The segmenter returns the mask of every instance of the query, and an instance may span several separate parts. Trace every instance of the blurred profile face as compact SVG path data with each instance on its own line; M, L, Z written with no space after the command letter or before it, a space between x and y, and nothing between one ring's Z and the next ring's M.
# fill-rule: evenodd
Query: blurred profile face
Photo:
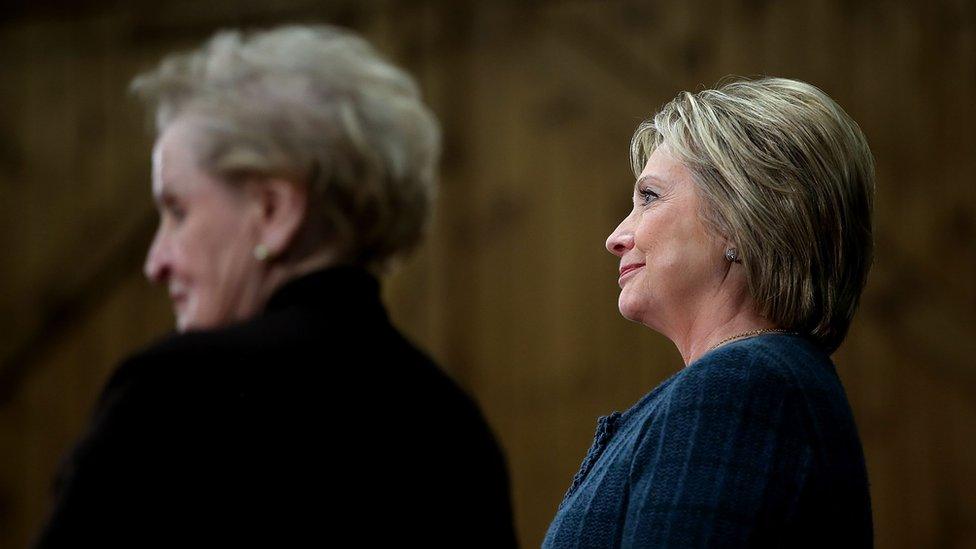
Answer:
M632 210L609 237L606 246L609 251L620 258L619 283L621 290L618 301L619 310L626 319L642 323L667 335L676 330L686 330L701 311L705 302L714 296L727 272L724 257L724 241L711 235L699 216L699 201L691 173L662 146L657 148L649 158L635 185Z
M152 281L166 286L175 311L177 330L212 329L256 314L259 304L255 298L255 289L260 281L262 266L252 255L257 241L257 217L260 210L246 192L223 182L201 169L193 152L200 132L191 119L182 118L172 122L160 135L153 150L152 192L160 214L160 222L145 263L145 275Z

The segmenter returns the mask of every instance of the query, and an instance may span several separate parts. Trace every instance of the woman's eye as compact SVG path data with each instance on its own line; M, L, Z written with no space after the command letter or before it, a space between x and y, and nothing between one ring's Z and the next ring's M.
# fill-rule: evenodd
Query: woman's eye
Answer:
M182 221L185 217L186 213L185 209L179 206L173 205L168 208L170 215L174 220L178 222Z
M640 188L638 191L642 205L646 205L659 197L659 195L653 191L648 188Z

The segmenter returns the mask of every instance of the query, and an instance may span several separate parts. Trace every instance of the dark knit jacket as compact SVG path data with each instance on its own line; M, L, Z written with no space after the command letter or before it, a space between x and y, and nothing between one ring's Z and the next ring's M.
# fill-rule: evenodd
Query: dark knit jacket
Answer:
M515 546L508 478L502 454L475 404L425 355L403 338L387 319L376 280L361 269L343 267L317 272L287 283L273 295L265 311L254 319L222 329L185 333L169 337L123 362L106 385L88 430L60 469L52 515L37 540L37 547L402 547L456 547L460 539L464 546L505 547Z
M627 411L600 418L594 442L550 526L543 547L549 549L587 548L806 547L872 547L872 518L864 456L848 400L830 358L812 342L795 335L769 334L725 344L670 377Z

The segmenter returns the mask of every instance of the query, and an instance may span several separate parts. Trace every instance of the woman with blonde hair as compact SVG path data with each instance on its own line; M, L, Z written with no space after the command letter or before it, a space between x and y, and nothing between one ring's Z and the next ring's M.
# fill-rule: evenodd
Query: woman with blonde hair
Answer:
M133 89L155 112L158 134L153 154L152 190L161 221L145 262L146 277L169 290L179 331L124 361L107 383L88 431L61 467L53 512L37 543L39 547L423 546L509 547L515 545L504 457L475 404L426 356L391 326L380 298L380 275L421 240L435 184L440 142L437 120L422 102L414 79L379 56L364 40L347 31L325 26L280 28L257 33L221 32L199 50L166 58L157 69L134 80Z
M596 437L551 524L544 543L545 548L676 547L872 547L872 521L865 460L851 409L830 357L844 339L862 293L872 256L873 159L864 135L851 118L821 90L797 80L764 78L736 81L696 93L683 92L635 131L630 149L634 172L633 208L607 240L607 249L620 259L618 305L623 316L663 334L677 346L686 366L625 412L600 418Z

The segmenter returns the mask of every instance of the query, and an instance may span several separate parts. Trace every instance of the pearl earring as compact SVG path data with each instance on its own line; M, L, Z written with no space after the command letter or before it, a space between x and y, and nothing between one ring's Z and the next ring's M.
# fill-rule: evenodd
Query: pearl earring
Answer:
M262 244L257 244L254 248L253 252L254 258L258 261L265 261L269 255L269 251L266 245Z

